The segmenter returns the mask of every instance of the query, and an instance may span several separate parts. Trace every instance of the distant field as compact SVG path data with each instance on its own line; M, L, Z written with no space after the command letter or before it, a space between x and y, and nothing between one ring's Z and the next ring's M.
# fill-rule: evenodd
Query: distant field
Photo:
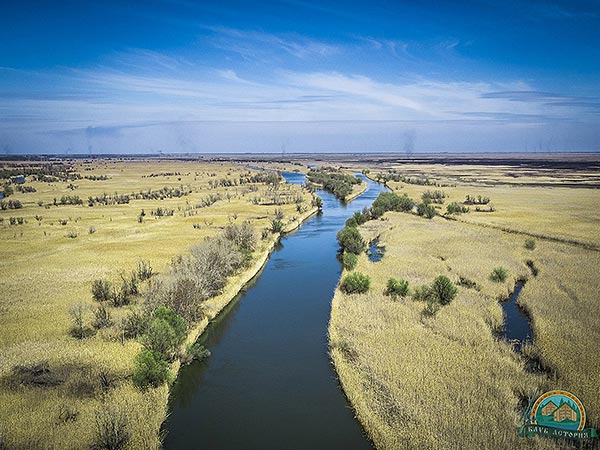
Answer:
M369 293L347 295L338 290L334 296L330 330L330 343L333 360L342 384L360 420L378 448L457 449L554 448L561 443L538 439L524 441L516 436L521 409L528 396L558 387L573 391L584 401L588 414L588 425L600 425L600 404L597 398L600 368L597 345L600 340L600 321L597 316L598 269L600 265L598 189L532 186L529 182L547 183L535 177L524 186L506 186L506 171L520 171L513 167L497 172L494 167L393 166L397 173L434 182L430 186L390 180L387 185L399 193L406 193L419 202L423 191L442 190L446 195L443 204L435 205L439 213L445 213L447 203L464 201L466 195L489 197L495 212L475 212L476 205L469 205L470 212L447 219L439 217L430 220L410 214L390 212L359 227L366 241L380 235L380 245L385 246L385 257L375 264L361 254L355 271L371 276ZM503 314L498 299L512 290L517 278L528 278L519 300L532 318L534 341L520 356L496 336L503 324ZM456 298L432 316L426 312L426 303L411 299L416 288L429 283L438 275L446 275L456 284L461 278L476 283L476 287L459 286ZM408 297L395 300L384 294L390 276L408 280L410 289ZM489 279L490 272L500 265L508 271L507 281L496 283ZM540 361L544 371L530 373L525 366L529 360ZM525 249L524 242L536 234L534 250ZM525 263L531 259L539 272L535 277ZM478 181L484 173L499 185ZM373 178L387 170L370 169ZM465 171L464 179L456 179L456 173Z
M67 162L79 176L108 178L97 180L77 178L64 181L34 181L28 176L25 185L37 191L28 193L16 192L7 199L22 201L23 208L0 210L0 381L0 440L10 448L89 448L95 429L95 411L108 405L119 406L127 412L132 434L132 448L149 449L159 447L159 428L166 414L167 386L141 392L130 381L134 358L141 346L137 340L125 340L123 346L117 326L99 330L94 336L80 340L70 336L71 320L68 309L78 302L93 306L91 283L102 277L118 282L120 274L130 275L140 260L147 260L158 274L168 270L172 258L187 253L190 246L218 233L226 224L250 221L259 237L259 247L253 252L256 263L247 270L249 275L257 271L277 236L269 234L266 240L260 240L261 230L269 227L277 209L281 209L285 229L292 228L315 209L311 205L312 195L300 187L280 183L276 189L261 182L238 182L260 172L231 163L208 163L173 161L141 161L97 160ZM11 378L16 367L38 364L48 362L49 375L61 380L44 386L25 384L15 385ZM88 206L89 196L116 198L120 195L162 190L165 199L137 199L133 195L128 203ZM206 304L207 316L215 314L249 276L243 273L231 280L222 297ZM115 323L139 306L141 296L132 305L111 309ZM62 196L79 196L83 205L60 204ZM104 374L111 378L110 389L102 388L99 375ZM10 217L23 217L24 224L11 224ZM3 168L18 168L21 163L3 163ZM159 208L173 213L157 216ZM85 322L92 321L89 312Z

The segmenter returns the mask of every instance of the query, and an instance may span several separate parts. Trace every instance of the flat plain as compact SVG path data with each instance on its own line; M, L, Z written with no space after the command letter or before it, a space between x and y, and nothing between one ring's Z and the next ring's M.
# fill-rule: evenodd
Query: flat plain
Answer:
M600 321L597 314L599 251L600 197L597 189L589 186L598 175L595 170L551 171L509 166L422 164L385 165L367 168L370 178L384 180L395 193L405 193L419 203L424 192L437 190L445 193L442 204L434 204L438 215L430 220L410 213L390 212L359 227L366 242L377 238L386 251L380 262L371 262L366 254L360 255L355 271L368 275L372 281L367 294L345 294L338 288L334 297L329 331L332 357L342 385L359 418L377 448L455 449L572 448L573 443L538 438L525 440L517 436L525 405L544 391L563 388L577 394L587 408L588 426L600 425L600 404L596 395L600 380L600 360L597 346L600 341ZM513 345L500 337L505 322L501 302L513 292L517 280L527 280L518 301L531 321L534 342L526 344L521 355L515 351ZM456 298L432 314L424 301L414 300L413 295L422 285L430 285L438 275L447 276L458 288ZM386 295L387 280L392 277L408 281L409 293L402 298ZM446 205L456 202L470 210L466 214L447 214ZM503 267L509 276L497 283L489 277L496 267ZM463 205L467 195L490 200L482 205ZM564 182L571 179L582 181L576 188ZM534 248L526 248L527 241L534 243Z
M151 449L160 447L160 428L167 411L168 385L140 390L131 381L134 358L142 346L138 339L124 339L118 325L122 319L141 308L148 282L141 283L140 292L129 305L110 309L114 325L97 331L83 340L71 336L72 320L69 311L80 302L85 309L84 320L87 329L93 318L92 311L97 304L92 298L91 288L93 280L102 279L118 282L135 270L140 261L148 261L157 277L168 273L174 258L188 253L191 246L219 233L227 225L249 222L259 237L249 268L231 278L220 295L205 302L203 319L190 330L188 340L193 342L206 325L263 265L278 235L261 231L270 227L275 215L282 216L283 230L293 229L316 210L311 204L312 194L299 187L280 182L273 186L254 176L263 173L229 162L101 159L97 160L53 160L53 177L42 181L39 175L26 176L26 185L36 192L16 192L3 200L19 200L23 208L0 210L0 381L0 442L8 448L90 448L96 432L98 411L127 411L131 448ZM3 168L16 174L28 167L42 167L50 162L3 162ZM296 166L279 164L278 168L300 169ZM70 204L76 195L83 204ZM177 361L170 367L175 374L179 366ZM128 203L119 197L129 195Z

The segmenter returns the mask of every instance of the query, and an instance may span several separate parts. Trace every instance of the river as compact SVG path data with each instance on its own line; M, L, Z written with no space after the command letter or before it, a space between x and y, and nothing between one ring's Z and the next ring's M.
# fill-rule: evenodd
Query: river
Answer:
M359 450L372 448L340 388L328 354L327 329L332 299L342 268L336 257L337 251L336 233L353 212L368 206L386 187L363 178L369 188L347 206L327 192L317 191L323 202L323 212L310 218L296 231L283 237L260 274L207 329L200 340L213 354L209 359L182 368L172 389L169 406L170 414L165 424L164 449L307 450ZM304 174L283 173L289 183L304 184Z

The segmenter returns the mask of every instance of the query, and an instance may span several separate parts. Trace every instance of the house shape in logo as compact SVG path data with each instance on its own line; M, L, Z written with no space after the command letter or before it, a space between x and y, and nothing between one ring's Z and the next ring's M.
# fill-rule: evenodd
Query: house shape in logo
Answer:
M553 413L553 418L555 422L561 422L565 420L577 421L577 414L575 410L567 403L563 403L561 406L556 409Z
M542 408L542 415L544 416L548 416L553 414L553 412L559 407L551 400L545 404Z

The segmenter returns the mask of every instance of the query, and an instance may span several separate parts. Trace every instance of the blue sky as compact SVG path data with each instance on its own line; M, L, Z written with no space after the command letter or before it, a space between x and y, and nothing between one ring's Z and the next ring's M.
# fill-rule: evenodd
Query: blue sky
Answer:
M428 1L312 2L302 0L197 2L189 0L157 0L143 3L66 1L60 2L3 1L0 7L0 153L87 153L226 152L369 152L600 151L600 1L499 1L433 2Z

